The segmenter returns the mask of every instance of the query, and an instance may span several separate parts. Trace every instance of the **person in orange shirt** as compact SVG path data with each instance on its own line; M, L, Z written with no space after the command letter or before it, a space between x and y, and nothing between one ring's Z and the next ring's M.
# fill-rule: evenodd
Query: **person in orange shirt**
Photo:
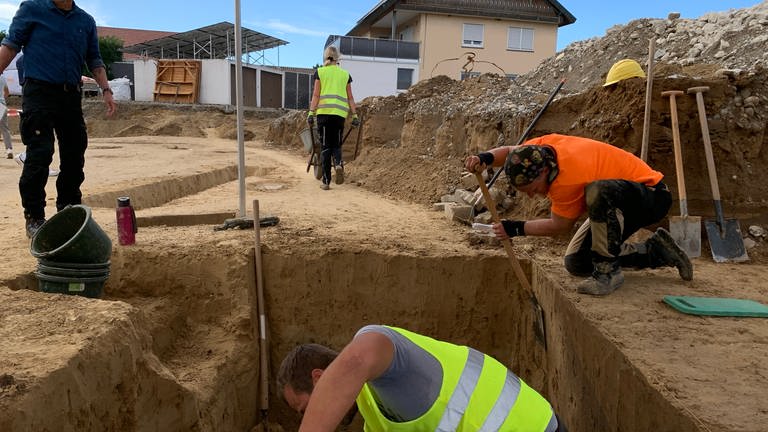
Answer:
M589 217L579 228L567 248L564 261L567 272L579 276L592 276L578 285L578 292L595 295L605 295L614 291L624 283L622 268L640 268L676 267L681 278L687 280L693 279L693 267L687 256L675 243L668 231L660 227L646 242L630 243L625 241L640 228L657 223L667 215L672 203L672 197L666 185L662 182L663 174L651 168L635 155L603 142L575 136L552 134L526 141L522 146L503 146L466 158L465 168L472 173L490 166L503 166L511 184L518 190L532 197L538 195L547 196L551 202L551 214L549 218L524 221L520 220L504 220L493 226L496 237L503 238L528 235L551 236L570 232L579 217L586 213Z

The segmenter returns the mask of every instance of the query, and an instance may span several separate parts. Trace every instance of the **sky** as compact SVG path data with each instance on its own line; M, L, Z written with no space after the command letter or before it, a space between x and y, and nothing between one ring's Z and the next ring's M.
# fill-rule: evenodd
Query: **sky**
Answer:
M321 62L323 48L328 35L344 35L354 27L357 21L373 8L379 0L337 0L333 1L301 0L240 0L241 26L290 42L286 45L265 51L263 57L255 59L260 64L296 67L310 67ZM91 14L100 26L183 32L224 21L235 23L235 0L133 0L125 1L103 0L75 0L76 4ZM719 12L758 5L761 0L643 0L630 2L597 0L558 0L576 19L576 23L559 28L557 51L564 49L571 42L603 36L608 28L640 18L666 18L670 12L679 12L683 18L697 18L709 12ZM0 0L0 29L7 30L20 1Z

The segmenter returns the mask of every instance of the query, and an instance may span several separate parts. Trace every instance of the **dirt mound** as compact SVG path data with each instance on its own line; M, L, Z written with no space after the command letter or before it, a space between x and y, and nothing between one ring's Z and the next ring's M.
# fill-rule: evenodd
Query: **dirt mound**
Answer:
M189 137L203 137L233 139L237 139L236 117L230 107L144 103L140 102L121 102L114 117L109 118L105 116L103 103L96 98L84 100L83 109L86 117L90 137L168 136ZM246 141L263 137L266 124L285 113L284 110L245 108L244 113L244 136Z

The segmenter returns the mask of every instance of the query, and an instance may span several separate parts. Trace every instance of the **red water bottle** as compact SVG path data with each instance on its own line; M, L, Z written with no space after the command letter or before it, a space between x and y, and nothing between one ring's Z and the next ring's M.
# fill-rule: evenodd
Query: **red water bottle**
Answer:
M138 230L134 209L131 205L129 197L118 197L117 200L116 216L117 220L118 236L119 245L131 245L135 243L135 235Z

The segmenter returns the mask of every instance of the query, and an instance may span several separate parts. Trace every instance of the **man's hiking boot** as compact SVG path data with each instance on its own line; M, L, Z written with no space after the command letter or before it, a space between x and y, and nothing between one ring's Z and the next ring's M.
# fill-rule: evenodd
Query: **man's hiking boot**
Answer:
M335 168L335 180L336 184L340 184L339 185L344 183L344 169L342 165L336 165Z
M330 186L329 185L325 183L321 183L320 188L323 190L329 190L330 188Z
M683 280L690 281L693 277L693 265L684 251L677 245L669 232L661 227L647 240L648 250L651 260L652 268L664 266L676 267L680 276Z
M26 233L27 237L31 239L45 222L45 219L32 218L28 218L26 221Z
M583 294L598 295L600 296L610 294L622 285L624 281L624 276L617 262L596 262L594 265L594 270L591 278L587 279L579 284L577 288L578 292Z

